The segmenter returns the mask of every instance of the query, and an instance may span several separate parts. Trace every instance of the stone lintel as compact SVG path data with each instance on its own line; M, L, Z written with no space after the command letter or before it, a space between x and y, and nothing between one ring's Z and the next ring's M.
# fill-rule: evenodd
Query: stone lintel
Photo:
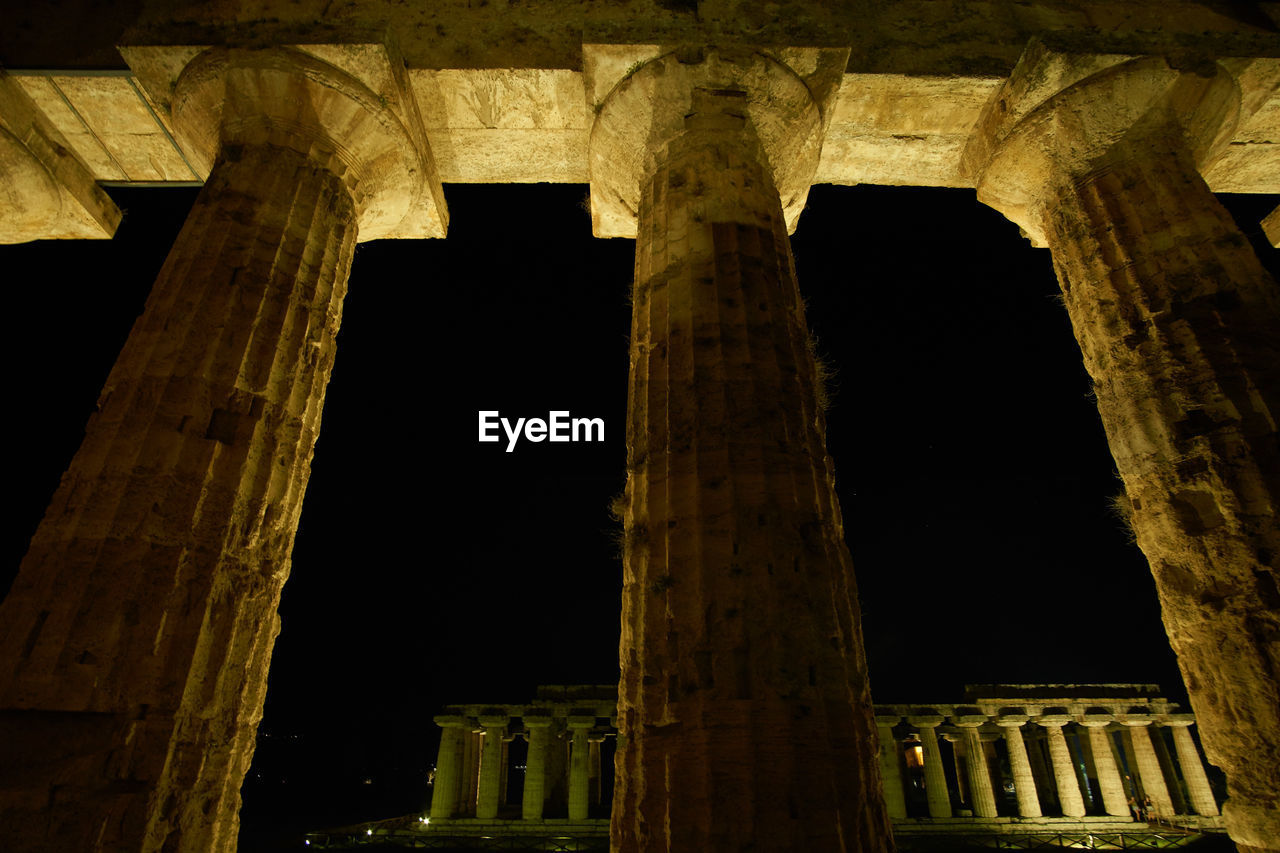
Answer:
M746 93L745 111L779 193L788 230L793 232L818 169L824 135L849 54L848 48L748 48L709 45L665 44L619 45L589 44L584 45L584 86L595 116L588 143L593 233L598 237L635 237L641 187L663 146L682 132L697 89L732 90Z
M101 188L95 184L91 171L73 152L68 142L45 117L14 79L0 69L0 175L0 243L18 243L41 239L108 239L113 236L121 218L121 212Z
M1271 245L1276 248L1280 248L1280 205L1262 220L1261 225L1264 232Z
M179 143L200 178L206 177L221 146L241 135L256 140L270 134L274 143L289 130L307 154L312 147L342 162L337 169L352 190L360 215L360 239L444 237L448 218L442 187L405 66L394 46L380 40L360 43L313 42L261 47L224 47L217 44L131 44L120 48L157 116Z

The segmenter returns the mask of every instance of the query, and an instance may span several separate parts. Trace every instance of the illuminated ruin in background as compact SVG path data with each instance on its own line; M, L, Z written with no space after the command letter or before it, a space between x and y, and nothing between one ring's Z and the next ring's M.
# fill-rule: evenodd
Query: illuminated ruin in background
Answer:
M110 237L120 215L96 182L204 181L204 188L155 285L0 613L1 821L24 828L13 849L229 850L235 846L240 783L250 761L284 584L356 242L445 236L445 182L589 182L595 234L636 239L619 728L625 734L612 827L614 849L890 849L854 588L788 238L814 182L969 187L1051 252L1065 298L1210 760L1228 775L1224 825L1241 848L1275 851L1280 832L1280 662L1277 649L1280 473L1280 295L1213 192L1280 191L1280 10L1276 4L1045 2L660 3L405 8L372 0L344 5L266 2L229 20L219 4L145 4L126 20L66 4L82 38L69 43L55 3L43 30L18 17L0 89L0 240Z
M874 704L886 800L898 845L923 849L941 842L1009 848L1088 846L1103 849L1178 847L1222 830L1218 803L1190 731L1195 718L1160 696L1157 685L1137 684L1062 685L990 685L966 688L962 704ZM532 702L514 705L484 704L451 705L433 719L442 733L428 813L308 834L309 847L345 850L365 838L431 848L485 849L489 838L503 849L595 850L606 841L611 791L608 757L617 749L616 689L612 685L539 687ZM1139 819L1133 806L1149 799L1153 814Z

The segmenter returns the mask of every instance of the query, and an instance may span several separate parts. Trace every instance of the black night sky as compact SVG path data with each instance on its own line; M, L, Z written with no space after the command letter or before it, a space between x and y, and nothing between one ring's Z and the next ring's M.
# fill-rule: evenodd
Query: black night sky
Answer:
M525 702L539 683L604 683L616 680L621 562L607 505L624 484L624 427L633 242L592 239L583 186L447 186L451 231L446 241L382 242L359 246L289 584L254 769L244 788L245 851L282 828L316 828L407 813L422 806L438 737L431 718L447 702ZM1120 488L1046 251L1032 249L1000 215L976 203L972 190L816 186L793 243L801 285L821 353L835 370L828 432L857 579L876 700L957 702L966 682L1157 681L1173 699L1184 696L1145 562L1108 506ZM0 573L6 588L82 431L106 374L197 191L193 189L112 189L126 216L115 241L0 246L8 309L4 341L10 506ZM605 444L478 444L475 433L480 408L512 417L545 417L549 409L605 419ZM1226 202L1274 272L1280 265L1256 226L1277 197L1227 197Z

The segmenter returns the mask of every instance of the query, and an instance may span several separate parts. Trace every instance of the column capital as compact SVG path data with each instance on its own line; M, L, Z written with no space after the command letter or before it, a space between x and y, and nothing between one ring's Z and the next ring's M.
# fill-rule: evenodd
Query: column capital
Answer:
M469 727L473 725L473 721L463 715L435 715L432 720L438 725L443 728L456 727Z
M1159 725L1172 728L1187 727L1195 724L1196 720L1194 714L1170 714L1163 717L1159 720Z
M848 48L797 48L779 56L763 49L694 46L665 52L656 46L586 45L584 49L584 77L596 113L589 139L592 226L596 237L635 237L641 184L653 170L654 159L665 145L684 131L687 118L698 112L697 92L734 93L741 95L740 118L755 130L751 135L779 193L789 232L794 230L818 165L824 129L848 59Z
M237 146L269 145L301 152L342 179L358 208L359 239L444 237L448 216L439 178L402 60L385 45L376 43L281 46L257 49L228 47L126 46L120 50L165 123L171 128L199 175L207 175L218 156L233 156Z
M903 717L896 715L880 715L878 714L874 717L877 727L887 728L891 728L899 723Z
M1048 728L1061 728L1072 721L1072 716L1065 714L1045 714L1037 717L1034 721L1039 725Z
M594 727L597 719L593 716L587 716L575 715L567 717L566 722L567 727L574 730L586 729L590 729Z
M1087 713L1079 716L1076 721L1081 725L1092 728L1103 728L1109 725L1115 721L1115 717L1111 714L1099 713Z
M487 731L500 728L504 730L510 721L510 717L506 715L481 715L476 718L480 725Z
M1152 725L1155 721L1153 717L1143 717L1117 716L1115 721L1125 726L1134 727L1144 727Z
M1022 728L1030 719L1029 715L1021 714L1008 714L997 717L992 720L996 725L1005 728Z
M952 723L957 726L967 728L976 728L986 724L990 720L986 715L976 714L951 716Z
M525 716L521 718L524 726L529 729L536 728L546 728L551 726L554 721L551 717L545 716Z
M907 721L912 727L932 729L935 728L944 722L945 718L940 715L922 715L920 716L907 716Z
M1035 247L1047 247L1045 215L1055 206L1057 189L1065 180L1103 167L1105 156L1118 144L1134 145L1136 131L1145 139L1131 150L1153 153L1167 147L1185 147L1198 162L1204 162L1229 142L1240 112L1240 91L1230 73L1210 60L1192 69L1178 67L1164 57L1066 53L1049 48L1036 39L1028 47L998 95L990 101L963 155L962 168L973 178L979 200L996 209L1020 227Z

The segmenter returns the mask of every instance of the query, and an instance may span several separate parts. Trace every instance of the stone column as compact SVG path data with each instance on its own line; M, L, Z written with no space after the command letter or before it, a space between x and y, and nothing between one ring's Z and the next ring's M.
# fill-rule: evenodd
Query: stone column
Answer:
M891 843L881 784L853 576L827 454L817 378L783 215L779 188L768 164L788 163L787 154L764 150L778 126L786 140L816 138L817 112L799 77L758 53L734 57L683 51L651 62L620 83L598 113L593 139L593 181L610 152L640 187L631 345L619 725L627 739L617 764L612 830L614 851L689 850L887 850ZM754 113L769 119L758 136ZM642 124L643 134L617 142Z
M569 804L569 819L577 821L587 820L589 813L589 732L595 723L595 717L569 717L567 723L572 735L570 758Z
M431 818L447 818L455 816L462 775L463 738L467 735L468 720L460 716L442 715L434 718L435 723L442 727L441 740L436 765L435 782L433 787L430 814Z
M928 716L908 717L907 722L918 730L923 750L925 777L926 798L930 817L951 818L953 814L937 737L935 729L944 719L940 716Z
M386 163L417 160L416 148L389 107L393 92L380 101L348 73L299 52L214 50L191 61L176 88L188 111L173 117L179 131L202 137L210 172L202 190L109 377L83 440L36 534L0 614L0 704L6 729L0 740L0 814L23 830L6 839L7 849L221 851L235 848L242 780L251 760L279 618L276 613L305 492L356 239L376 237L392 195L412 192L410 173Z
M1081 724L1087 728L1093 761L1097 774L1098 785L1106 813L1115 817L1132 816L1115 758L1110 735L1107 730L1114 718L1107 714L1087 714L1080 719Z
M522 804L522 819L528 821L541 820L543 816L543 807L546 796L547 754L551 739L551 718L526 716L523 721L529 733L529 744Z
M901 744L893 733L893 728L900 720L900 716L888 716L876 715L875 719L878 735L881 776L884 787L884 796L889 818L903 818L907 817L904 785L901 772Z
M1064 816L1073 817L1082 817L1085 811L1073 760L1064 736L1063 727L1071 719L1065 715L1045 715L1036 719L1037 723L1047 730L1050 754L1061 809Z
M588 737L588 776L589 802L592 807L601 805L602 787L602 777L601 748L604 741L604 735Z
M1280 659L1274 629L1280 579L1280 446L1280 291L1198 172L1197 164L1218 151L1231 136L1240 107L1238 87L1225 70L1210 62L1185 71L1154 57L1130 60L1062 55L1039 46L1025 55L1004 97L994 99L983 138L970 153L979 164L979 198L1002 210L1038 242L1051 248L1065 303L1097 395L1098 407L1126 493L1135 536L1150 563L1167 629L1201 730L1206 756L1227 774L1230 791L1223 823L1237 845L1280 851L1280 761Z
M939 743L946 742L951 745L953 775L947 778L948 788L954 795L953 802L971 805L966 777L967 751L961 736L957 733L946 733L939 736ZM946 764L944 760L944 769Z
M1189 814L1189 809L1175 765L1167 743L1163 735L1162 728L1158 725L1153 725L1148 731L1166 787L1170 797L1171 805L1171 815L1184 814ZM1164 815L1166 821L1170 815Z
M1196 814L1212 816L1219 813L1218 807L1198 751L1190 734L1190 727L1194 722L1194 716L1189 714L1169 715L1161 723L1171 728L1179 766L1186 785L1191 807Z
M477 801L480 759L480 746L481 735L474 729L465 733L463 749L462 776L456 815L475 817Z
M476 810L476 817L483 820L495 818L499 809L503 738L509 718L501 715L479 717L478 721L484 729L480 761L479 787Z
M1019 815L1023 817L1042 817L1042 812L1038 797L1033 773L1021 732L1022 727L1029 718L1025 715L1004 715L993 720L997 726L1003 728L1010 762L1010 768L1018 804Z
M998 811L979 731L979 728L988 721L985 715L955 716L952 721L962 730L966 756L966 766L971 799L975 815L979 817L998 817Z
M1147 728L1154 721L1150 718L1129 718L1119 721L1126 726L1130 737L1137 767L1136 768L1143 794L1150 797L1159 816L1166 820L1173 815L1173 807L1166 783Z

